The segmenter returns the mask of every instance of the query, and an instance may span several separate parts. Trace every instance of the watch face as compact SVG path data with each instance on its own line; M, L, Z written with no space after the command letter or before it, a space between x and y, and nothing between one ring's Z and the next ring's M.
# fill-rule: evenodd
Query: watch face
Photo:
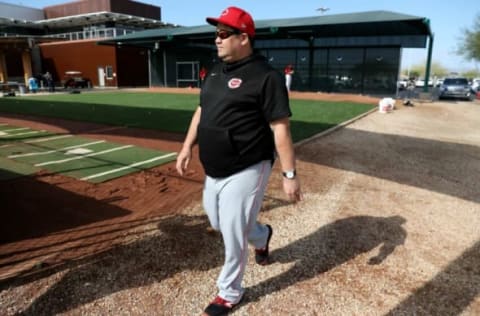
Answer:
M296 175L296 171L295 170L291 170L289 171L283 172L283 176L288 179L294 179Z

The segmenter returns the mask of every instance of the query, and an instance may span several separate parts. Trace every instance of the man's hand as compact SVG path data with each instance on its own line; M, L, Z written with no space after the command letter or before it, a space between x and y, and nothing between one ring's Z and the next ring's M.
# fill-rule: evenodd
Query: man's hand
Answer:
M298 178L290 179L284 178L283 181L283 188L285 193L289 199L291 201L295 202L302 201L303 199L303 195L301 191L300 184Z
M187 148L183 148L180 152L177 157L176 164L176 168L178 173L182 176L183 176L191 160L192 154L191 149Z
M182 148L177 157L176 164L176 168L178 173L183 176L191 160L192 156L192 148L196 140L197 136L197 131L201 115L201 107L199 106L196 110L193 116L184 142Z

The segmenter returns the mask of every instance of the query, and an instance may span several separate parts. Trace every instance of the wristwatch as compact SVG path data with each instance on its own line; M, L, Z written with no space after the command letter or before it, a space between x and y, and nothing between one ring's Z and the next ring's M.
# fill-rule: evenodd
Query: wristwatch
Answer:
M290 179L295 179L296 175L296 170L295 169L291 170L282 172L282 174L285 178Z

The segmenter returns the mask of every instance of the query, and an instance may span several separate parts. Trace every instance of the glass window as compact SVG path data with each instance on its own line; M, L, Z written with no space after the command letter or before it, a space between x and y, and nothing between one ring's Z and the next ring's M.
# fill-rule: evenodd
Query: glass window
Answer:
M399 61L400 52L399 48L366 48L365 61L367 64L382 65L397 65Z
M113 79L114 75L113 77L113 67L111 66L107 66L105 67L106 77L108 79Z
M443 81L444 85L468 85L468 80L465 78L448 78Z
M367 48L365 51L365 65L364 88L364 93L396 93L396 83L399 71L400 57L400 48Z
M341 92L351 92L361 90L362 82L364 51L362 48L348 48L346 49L332 49L329 51L328 62L328 91Z
M270 49L272 50L268 50L268 60L270 64L276 68L283 70L284 67L289 64L293 64L295 62L296 56L296 51L292 49Z
M309 90L311 81L309 69L310 63L310 54L308 49L298 49L296 52L296 58L295 63L292 64L294 68L294 73L292 77L292 85L291 89L301 91Z
M178 79L185 80L192 80L195 78L193 69L192 64L193 63L177 63L177 75Z
M346 48L348 49L331 49L329 55L329 64L342 66L345 65L351 65L358 64L363 62L363 49L359 48L350 48L352 49Z
M288 65L292 65L293 67L292 83L291 88L293 90L304 90L300 88L304 85L308 85L308 50L283 49L271 49L267 50L263 50L266 54L269 64L283 74L285 69ZM298 59L300 55L300 64ZM301 51L301 53L297 52Z
M313 55L313 68L311 82L312 89L315 91L329 91L331 90L328 77L328 49L315 49Z

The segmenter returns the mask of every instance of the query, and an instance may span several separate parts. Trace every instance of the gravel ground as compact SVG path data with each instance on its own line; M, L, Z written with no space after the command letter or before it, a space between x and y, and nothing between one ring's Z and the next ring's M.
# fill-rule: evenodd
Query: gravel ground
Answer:
M480 172L480 103L476 102L439 102L417 104L414 108L399 106L393 113L383 114L376 112L326 136L314 139L298 147L298 170L304 186L305 201L294 205L285 202L281 189L279 172L273 172L260 220L272 224L274 231L271 246L273 263L267 267L255 266L252 253L245 277L246 300L232 315L480 315L480 196L477 183ZM97 256L69 264L52 274L0 284L0 315L198 315L216 293L215 281L222 264L222 243L218 234L210 232L199 201L194 201L179 214L155 218L126 237L123 245Z

